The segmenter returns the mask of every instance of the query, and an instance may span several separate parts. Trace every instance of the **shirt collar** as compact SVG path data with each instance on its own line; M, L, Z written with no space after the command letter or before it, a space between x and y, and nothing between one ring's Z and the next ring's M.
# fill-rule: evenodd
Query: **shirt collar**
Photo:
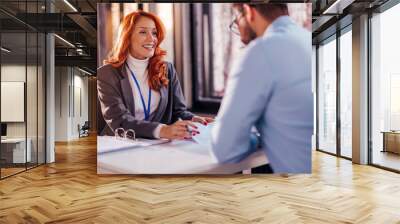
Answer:
M137 68L146 69L148 65L149 62L149 58L143 59L143 60L135 58L130 54L128 54L127 61L127 62L130 67Z
M292 23L292 20L290 16L284 15L286 16L280 16L273 21L267 28L264 32L263 36L267 36L272 32L276 31L277 30L281 27L287 26L288 24Z

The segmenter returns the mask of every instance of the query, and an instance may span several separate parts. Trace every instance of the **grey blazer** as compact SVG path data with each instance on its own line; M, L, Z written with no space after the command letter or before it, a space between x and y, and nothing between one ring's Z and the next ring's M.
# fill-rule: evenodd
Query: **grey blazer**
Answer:
M183 120L190 120L194 115L187 110L179 81L174 66L170 63L166 61L168 69L168 76L169 82L168 86L161 87L160 92L160 101L157 109L150 117L150 121L139 120L135 119L135 109L133 93L126 70L125 64L119 68L115 68L108 64L98 68L97 73L98 107L98 135L114 135L114 130L121 127L125 129L133 129L137 137L154 138L153 132L160 123L167 124L173 123L180 118Z

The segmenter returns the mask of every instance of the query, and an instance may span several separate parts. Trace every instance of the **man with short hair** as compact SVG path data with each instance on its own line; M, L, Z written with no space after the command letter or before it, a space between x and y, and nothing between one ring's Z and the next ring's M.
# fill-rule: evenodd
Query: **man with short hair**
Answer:
M268 159L270 167L265 172L284 173L311 173L311 138L313 130L313 98L311 90L311 36L310 32L297 25L288 15L287 4L260 4L234 3L233 7L237 13L230 27L232 31L240 34L242 42L247 44L243 56L228 79L226 90L216 122L212 132L213 155L220 163L238 162L256 150L251 141L251 130L254 125L260 135L260 144Z

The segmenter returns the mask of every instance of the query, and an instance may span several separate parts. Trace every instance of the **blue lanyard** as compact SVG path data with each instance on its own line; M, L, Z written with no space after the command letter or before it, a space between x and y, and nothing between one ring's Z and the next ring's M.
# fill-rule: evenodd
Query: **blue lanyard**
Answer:
M140 86L133 72L129 67L127 64L127 66L135 82L137 87L140 94L142 104L144 112L146 122L147 121L148 121L150 116L150 112L151 96L151 88L149 87L148 105L146 109L146 107L143 95L142 94Z

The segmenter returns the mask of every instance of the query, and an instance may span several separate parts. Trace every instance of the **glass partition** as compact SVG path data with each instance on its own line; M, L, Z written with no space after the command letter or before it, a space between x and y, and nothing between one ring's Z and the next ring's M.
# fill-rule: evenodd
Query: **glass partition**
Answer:
M1 134L0 155L0 178L4 178L11 175L21 172L45 162L45 60L46 56L45 49L45 35L23 21L27 21L27 16L31 13L37 13L44 12L45 1L2 1L0 4L1 9L0 14L0 45L1 49L0 66L0 88L1 92L0 105ZM31 18L38 18L34 16Z
M37 48L38 36L36 32L27 32L27 47L28 59L26 67L27 67L27 91L26 98L27 128L27 150L30 151L29 156L30 157L27 163L27 167L29 168L37 165L37 122L38 122L37 118L38 114L37 107L37 100L38 96L37 93L38 89L37 87L38 65L37 67L38 59L38 50Z
M22 171L26 169L26 162L30 162L31 150L26 150L30 143L27 144L26 133L26 100L26 82L27 68L26 63L27 55L26 40L26 32L2 32L1 37L1 45L2 49L1 54L1 107L1 121L3 128L1 143L2 178Z

